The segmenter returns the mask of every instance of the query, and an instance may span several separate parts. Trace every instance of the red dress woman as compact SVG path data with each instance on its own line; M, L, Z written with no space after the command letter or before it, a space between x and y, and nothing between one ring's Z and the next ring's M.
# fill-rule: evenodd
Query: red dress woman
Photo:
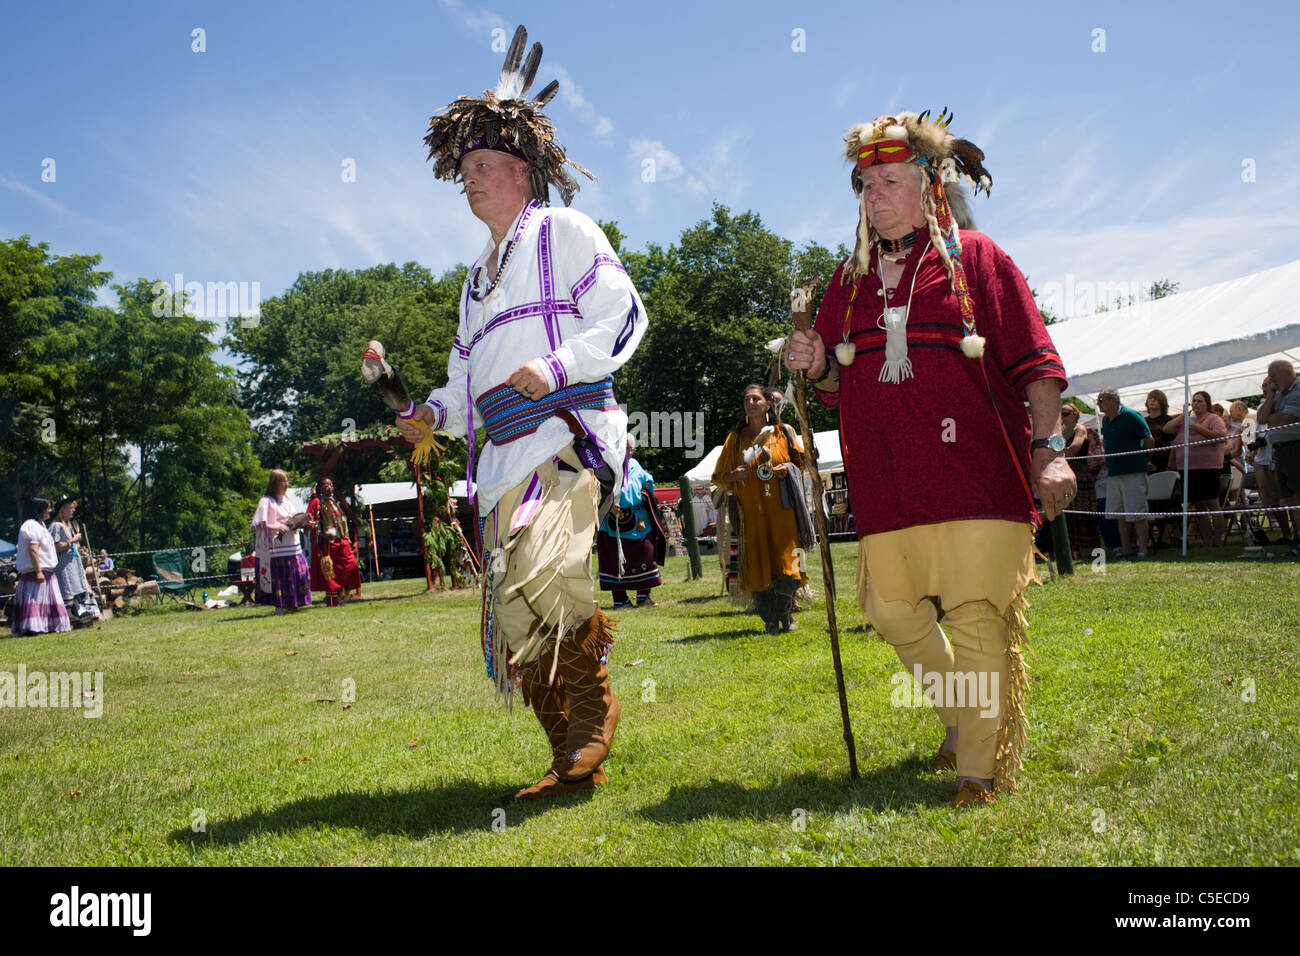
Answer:
M349 538L347 517L333 495L333 482L328 478L322 478L317 485L316 492L307 509L314 523L311 570L311 589L326 592L326 606L335 606L353 596L360 598L361 578L358 564Z

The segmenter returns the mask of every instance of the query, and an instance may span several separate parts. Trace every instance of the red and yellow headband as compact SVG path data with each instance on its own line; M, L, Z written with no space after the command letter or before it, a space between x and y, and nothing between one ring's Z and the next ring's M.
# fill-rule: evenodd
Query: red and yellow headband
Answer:
M905 140L891 139L885 140L881 139L861 146L857 158L857 168L862 169L882 163L906 162L914 157L914 151Z

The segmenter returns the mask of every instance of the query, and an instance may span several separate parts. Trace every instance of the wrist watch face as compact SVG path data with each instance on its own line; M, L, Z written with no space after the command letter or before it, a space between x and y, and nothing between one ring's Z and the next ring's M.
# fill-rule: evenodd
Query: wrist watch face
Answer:
M1034 440L1031 445L1031 450L1036 450L1042 448L1050 448L1054 453L1059 454L1065 449L1066 445L1063 437L1057 433L1047 438Z

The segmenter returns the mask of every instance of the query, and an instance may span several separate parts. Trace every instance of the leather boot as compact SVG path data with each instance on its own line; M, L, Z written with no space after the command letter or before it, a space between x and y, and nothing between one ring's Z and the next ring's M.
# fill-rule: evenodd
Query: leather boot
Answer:
M613 637L608 619L598 609L588 621L559 646L559 666L569 707L568 730L559 778L562 783L578 783L589 776L604 775L600 766L609 753L621 708L609 684L607 665L602 659L607 653Z
M516 801L530 800L558 796L564 793L590 789L608 782L605 773L600 767L585 779L561 781L559 773L569 765L565 759L569 720L569 707L564 690L563 678L557 673L554 683L548 686L546 682L551 672L551 656L548 652L522 670L520 688L525 703L531 706L548 737L553 759L550 769L534 784L507 796Z
M779 634L779 622L776 596L773 587L763 591L752 593L756 611L758 615L765 625L765 629L768 634Z
M780 628L788 631L794 628L792 613L794 598L798 585L797 579L783 575L778 575L773 578L774 616Z

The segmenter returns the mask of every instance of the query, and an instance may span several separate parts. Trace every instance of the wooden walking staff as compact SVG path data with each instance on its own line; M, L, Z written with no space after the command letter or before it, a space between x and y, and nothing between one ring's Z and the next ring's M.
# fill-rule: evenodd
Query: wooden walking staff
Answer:
M814 490L815 502L814 514L821 554L830 640L846 746L848 751L851 780L859 779L854 738L852 733L840 654L835 604L835 585L824 504L824 488L816 460L817 454L813 441L806 405L806 373L801 369L798 373L795 391L795 404L803 441L807 453L804 457ZM804 331L812 327L811 303L817 283L815 279L809 279L791 291L791 315L795 330Z

